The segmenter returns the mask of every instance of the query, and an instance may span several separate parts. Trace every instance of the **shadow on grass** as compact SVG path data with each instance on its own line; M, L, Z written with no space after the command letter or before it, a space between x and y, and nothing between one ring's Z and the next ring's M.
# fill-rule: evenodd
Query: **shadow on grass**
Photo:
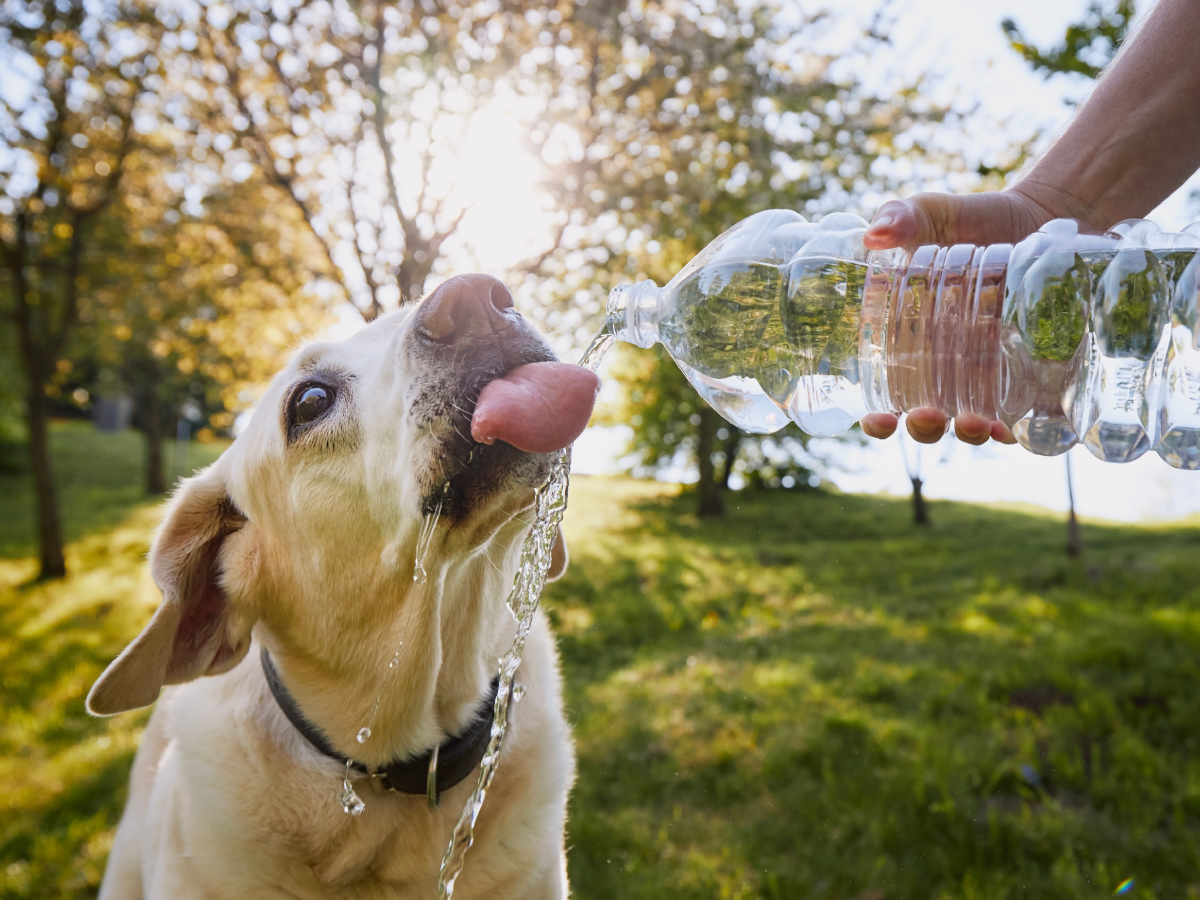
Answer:
M134 431L111 434L97 432L87 421L54 423L50 433L51 449L65 539L70 542L119 524L133 507L156 500L145 494L144 462L145 448L143 435ZM36 554L36 540L33 491L24 447L6 447L6 455L21 465L0 470L0 496L4 496L3 515L0 519L0 559L19 559ZM210 464L223 450L227 441L205 445L189 443L186 468L188 472ZM173 442L165 442L164 447L170 462Z
M1200 858L1193 837L1200 822L1200 794L1192 791L1200 718L1194 687L1200 679L1200 565L1197 529L1087 526L1084 563L1065 558L1063 524L1051 517L947 503L935 504L933 529L915 529L905 501L818 493L737 495L725 520L699 521L692 514L693 497L579 480L572 498L585 517L567 522L573 569L548 591L547 604L557 625L581 767L570 820L570 872L580 897L731 896L863 898L1105 897L1125 878L1136 877L1143 896L1200 896Z
M147 716L144 712L98 720L87 715L83 700L94 679L141 627L159 598L144 575L144 559L158 515L153 506L128 511L118 527L98 531L68 547L68 578L19 588L32 572L32 561L0 561L0 757L4 761L0 771L0 897L93 897L122 807L129 766Z

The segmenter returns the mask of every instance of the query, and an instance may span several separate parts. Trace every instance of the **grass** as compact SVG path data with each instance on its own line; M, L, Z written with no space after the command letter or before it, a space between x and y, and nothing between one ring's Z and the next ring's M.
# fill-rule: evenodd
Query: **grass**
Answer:
M696 897L858 900L1108 897L1128 877L1136 880L1129 897L1200 898L1200 693L1200 529L1188 526L1145 528L1088 523L1082 562L1066 560L1061 519L1024 512L934 501L931 529L913 527L906 501L820 493L735 495L724 521L697 521L692 498L667 485L577 477L567 524L573 564L544 600L557 626L581 765L569 822L570 870L575 896L586 898ZM141 564L156 514L133 495L127 506L112 502L105 520L71 497L87 526L72 526L71 577L61 584L20 587L34 569L29 558L0 559L0 746L0 897L85 897L93 893L123 801L124 781L145 716L93 721L83 713L82 699L93 678L147 617L158 598ZM112 436L73 434L81 459L99 460ZM12 492L0 482L0 519L14 519ZM136 464L123 469L136 485Z
M1067 560L1061 519L962 504L933 503L931 529L912 526L907 501L821 494L738 494L725 521L697 521L692 499L664 486L576 479L568 530L574 565L548 598L559 632L581 763L570 823L570 871L580 897L1060 898L1107 898L1124 878L1136 878L1132 897L1200 898L1200 766L1196 752L1200 729L1200 529L1086 526L1084 562Z
M66 541L73 541L120 524L133 508L146 503L143 472L145 447L142 435L133 431L105 434L95 432L89 422L57 422L52 431L52 455L59 492L60 514ZM24 448L6 448L5 459L17 463L17 472L0 470L0 559L16 559L34 555L36 551L35 512L32 481L24 472L27 466ZM206 444L191 443L188 451L187 472L215 460L226 443ZM173 441L166 441L163 446L168 470L173 464Z
M147 715L142 713L101 720L87 716L82 702L93 680L145 622L161 598L145 571L144 559L158 515L157 505L142 494L143 443L136 433L104 435L78 423L56 427L51 434L68 545L69 578L56 582L33 584L32 491L22 474L0 475L0 897L72 898L94 896L123 804L129 768ZM191 445L188 457L189 469L210 463L223 447Z

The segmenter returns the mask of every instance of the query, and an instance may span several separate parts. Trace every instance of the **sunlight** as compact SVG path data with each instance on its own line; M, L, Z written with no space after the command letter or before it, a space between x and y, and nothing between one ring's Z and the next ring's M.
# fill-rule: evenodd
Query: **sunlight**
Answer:
M521 122L511 102L497 98L472 117L454 175L455 197L469 207L456 236L455 251L466 256L458 266L467 264L468 260L483 271L499 274L544 249L550 238L552 215L545 207L539 187L540 162L524 143Z

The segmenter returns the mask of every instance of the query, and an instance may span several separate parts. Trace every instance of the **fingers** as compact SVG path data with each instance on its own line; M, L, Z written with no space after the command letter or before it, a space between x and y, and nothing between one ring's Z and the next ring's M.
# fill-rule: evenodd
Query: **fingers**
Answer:
M910 248L930 244L948 246L958 243L973 243L979 245L1020 241L1054 216L1047 209L1017 190L962 195L919 193L905 200L889 200L879 208L863 239L864 246L869 249Z
M1008 428L1003 423L996 421L991 424L991 435L992 439L1000 443L1010 445L1018 443L1016 439Z
M899 421L897 416L884 413L870 413L860 421L860 426L865 434L872 438L879 439L886 439L892 436L897 429Z
M910 410L906 418L906 427L910 436L919 443L932 444L940 440L946 432L948 423L945 415L936 409L924 407Z
M870 249L887 249L923 243L919 239L920 228L915 205L909 201L892 200L882 205L877 212L863 238L864 246Z
M986 443L991 435L993 423L984 417L968 413L956 417L954 423L957 438L966 443L977 446Z
M954 419L955 433L959 440L977 446L986 443L989 438L999 443L1010 445L1018 443L1010 431L1002 422L989 420L976 414L963 413ZM930 408L918 408L909 412L906 421L906 428L910 436L918 442L928 444L937 443L947 431L948 418L938 410ZM899 427L899 417L885 413L870 413L859 422L862 430L868 437L881 440L890 438Z
M906 421L907 432L916 440L922 443L936 443L946 433L947 419L941 412L930 408L920 408L909 412ZM892 436L898 428L899 420L895 415L883 413L870 413L860 421L860 426L865 434L876 439L886 439Z

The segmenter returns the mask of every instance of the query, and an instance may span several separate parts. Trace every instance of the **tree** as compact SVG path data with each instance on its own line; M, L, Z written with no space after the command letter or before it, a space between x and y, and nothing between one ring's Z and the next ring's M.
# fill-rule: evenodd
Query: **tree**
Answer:
M263 0L236 4L207 0L189 26L207 74L207 114L223 116L254 163L291 200L317 238L331 274L368 322L389 307L421 295L469 205L454 186L452 169L473 113L489 100L494 85L488 74L503 73L514 57L506 48L519 46L522 4L448 5L407 0L395 5L380 2L274 3Z
M1135 0L1117 0L1112 4L1097 2L1091 3L1082 21L1068 25L1062 43L1046 49L1040 49L1029 42L1012 19L1002 21L1002 27L1012 47L1037 71L1048 77L1060 73L1075 73L1094 80L1114 57L1127 36L1136 6Z
M0 7L0 33L14 87L0 102L0 137L7 152L0 176L0 242L5 274L6 314L14 325L25 382L25 418L36 495L40 578L61 577L65 572L61 527L47 440L47 386L78 317L80 295L88 289L87 271L94 255L93 234L97 220L115 198L127 157L135 139L135 117L143 98L156 84L158 24L141 0L121 0L101 6L77 0L15 0Z
M905 436L902 432L898 437L905 467L912 489L912 498L913 520L914 524L925 526L929 524L928 508L923 495L922 462L922 446L917 444L915 454L915 465L910 465Z
M543 289L569 300L549 308L543 318L553 331L585 329L598 318L608 290L617 282L652 277L661 284L722 231L753 212L776 206L820 213L852 208L882 191L899 187L904 169L896 163L915 152L919 129L946 116L909 90L888 98L871 96L854 81L854 63L879 41L872 37L838 55L816 50L837 23L825 14L806 18L794 9L732 3L591 3L576 6L558 5L525 20L538 28L539 63L530 65L549 100L532 136L550 170L546 186L560 217L553 245L541 261L541 271L555 280ZM608 416L628 415L634 424L630 461L643 468L676 464L681 453L694 461L700 473L699 504L704 515L720 511L720 489L733 475L735 454L775 459L781 445L796 449L794 483L808 485L803 463L806 440L795 432L767 439L743 435L721 422L694 393L669 361L659 358L632 378L619 373L628 395Z
M1047 49L1041 49L1029 43L1013 20L1007 19L1002 24L1011 46L1036 70L1048 78L1055 74L1072 73L1094 80L1116 55L1128 34L1136 7L1135 0L1118 0L1111 4L1092 2L1082 21L1068 25L1062 42ZM1068 453L1066 472L1069 502L1067 552L1069 556L1076 557L1082 554L1082 537L1077 520L1071 466Z
M215 187L195 215L187 214L182 196L170 184L180 173L166 147L152 146L130 157L121 200L109 212L111 232L125 239L107 255L106 269L81 307L81 317L98 327L89 329L90 347L75 350L117 374L136 400L135 422L146 437L146 488L149 493L162 493L167 487L162 448L165 434L187 403L201 411L208 426L224 430L232 424L234 411L245 406L245 392L268 380L295 342L327 319L328 303L313 286L321 284L318 275L305 264L316 248L300 216L273 187L254 181Z

